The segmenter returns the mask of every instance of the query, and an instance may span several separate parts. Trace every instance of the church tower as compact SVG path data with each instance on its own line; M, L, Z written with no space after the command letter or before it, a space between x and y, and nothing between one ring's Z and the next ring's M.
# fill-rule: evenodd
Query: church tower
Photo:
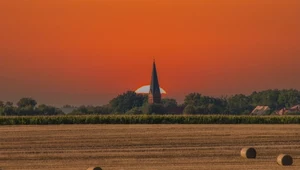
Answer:
M151 104L156 103L160 103L161 101L161 95L159 83L158 78L156 67L155 60L153 62L152 75L151 80L149 93L148 98L148 103Z

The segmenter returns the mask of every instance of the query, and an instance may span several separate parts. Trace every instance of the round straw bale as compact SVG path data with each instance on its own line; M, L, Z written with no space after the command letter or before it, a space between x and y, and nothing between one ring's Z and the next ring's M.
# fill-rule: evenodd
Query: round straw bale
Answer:
M241 156L244 158L248 158L248 159L252 158L256 158L256 150L255 149L250 147L251 148L245 147L247 148L242 148L241 152Z
M90 167L86 170L102 170L102 168L98 167Z
M293 159L290 155L284 154L280 154L277 158L277 163L280 165L284 166L288 166L293 164Z

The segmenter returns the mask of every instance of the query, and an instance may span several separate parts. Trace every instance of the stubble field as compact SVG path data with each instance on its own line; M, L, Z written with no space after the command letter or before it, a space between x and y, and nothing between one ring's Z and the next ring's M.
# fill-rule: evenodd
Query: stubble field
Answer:
M0 126L0 169L5 170L43 170L59 169L62 170L85 170L90 166L100 165L103 170L136 170L140 169L155 170L185 170L214 169L230 170L235 169L256 169L267 170L286 169L293 170L300 169L300 125L44 125L20 126ZM294 165L290 167L282 167L276 164L276 157L281 153L289 153L294 159ZM241 148L247 146L252 146L256 148L257 152L257 159L248 160L240 157L239 153Z

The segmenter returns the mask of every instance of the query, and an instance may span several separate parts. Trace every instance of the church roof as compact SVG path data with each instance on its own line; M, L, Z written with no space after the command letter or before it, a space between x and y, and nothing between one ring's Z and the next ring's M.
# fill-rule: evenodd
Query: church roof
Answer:
M161 94L160 89L158 78L156 67L155 61L153 61L152 77L151 78L150 89L149 93L154 94Z
M261 115L266 114L269 110L270 112L270 107L268 106L257 106L252 112L251 114L257 115Z

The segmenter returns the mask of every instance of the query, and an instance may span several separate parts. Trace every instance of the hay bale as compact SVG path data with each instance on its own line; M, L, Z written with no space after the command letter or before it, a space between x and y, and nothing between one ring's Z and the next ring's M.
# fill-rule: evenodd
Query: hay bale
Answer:
M241 153L240 153L243 158L252 159L256 158L256 150L255 149L250 147L251 148L245 147L247 148L242 148Z
M293 159L290 155L284 154L280 154L277 158L277 163L280 165L284 166L288 166L293 164Z
M102 168L98 167L90 167L86 170L102 170Z

